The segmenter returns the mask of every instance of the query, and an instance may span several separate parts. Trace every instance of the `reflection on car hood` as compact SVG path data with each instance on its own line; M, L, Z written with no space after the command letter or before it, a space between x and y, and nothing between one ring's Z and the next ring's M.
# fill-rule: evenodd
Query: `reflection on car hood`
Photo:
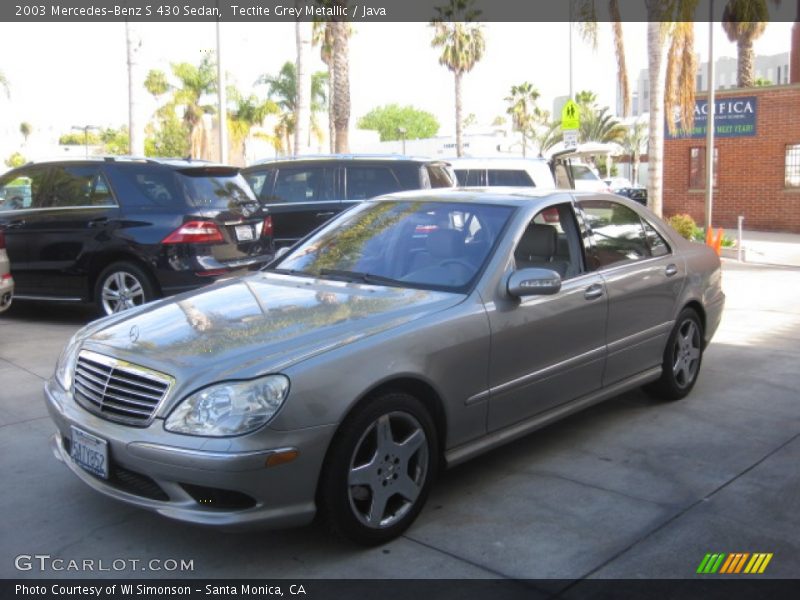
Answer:
M168 373L178 378L203 379L212 372L214 379L249 377L282 369L295 362L391 328L423 315L457 304L464 296L443 292L357 284L291 276L265 272L240 278L149 305L126 318L110 318L104 326L91 325L84 331L88 336L83 346Z

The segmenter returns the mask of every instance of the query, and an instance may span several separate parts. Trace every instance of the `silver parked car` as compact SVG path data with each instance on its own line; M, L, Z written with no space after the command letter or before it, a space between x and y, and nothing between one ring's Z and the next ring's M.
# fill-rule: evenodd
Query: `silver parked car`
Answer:
M418 515L438 470L465 460L607 398L641 385L662 398L677 399L689 394L697 379L703 351L717 328L723 307L719 259L708 247L684 240L643 206L608 194L495 190L412 191L366 202L349 210L293 248L264 271L144 306L91 323L68 343L46 388L47 405L58 430L53 439L54 454L90 487L112 497L182 521L230 527L257 525L285 526L307 523L318 512L336 532L362 543L379 543L399 535Z

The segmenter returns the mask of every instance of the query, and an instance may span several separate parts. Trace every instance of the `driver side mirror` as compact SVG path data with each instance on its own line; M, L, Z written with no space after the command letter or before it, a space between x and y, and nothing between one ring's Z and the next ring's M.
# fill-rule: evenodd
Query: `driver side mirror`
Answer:
M519 298L527 296L538 295L553 295L560 291L562 279L560 275L555 270L540 268L526 268L512 272L508 279L507 286L507 291L511 296Z

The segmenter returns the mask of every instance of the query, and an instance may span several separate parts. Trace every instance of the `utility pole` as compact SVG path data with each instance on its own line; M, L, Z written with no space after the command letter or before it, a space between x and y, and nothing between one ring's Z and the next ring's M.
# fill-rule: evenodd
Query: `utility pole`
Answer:
M713 42L714 20L714 0L710 0L709 19L709 49L708 72L707 117L706 122L707 126L706 139L706 179L705 202L705 220L704 224L706 235L711 231L712 223L713 195L714 167L715 100L715 71Z
M88 148L89 144L88 136L89 130L100 130L100 127L92 125L85 125L81 126L72 126L73 130L83 131L84 133L85 156L88 160L89 154Z
M228 156L226 96L226 85L222 60L221 45L220 18L216 22L216 47L217 68L218 102L219 134L219 160L221 164L226 164L228 160ZM216 6L219 8L219 1Z

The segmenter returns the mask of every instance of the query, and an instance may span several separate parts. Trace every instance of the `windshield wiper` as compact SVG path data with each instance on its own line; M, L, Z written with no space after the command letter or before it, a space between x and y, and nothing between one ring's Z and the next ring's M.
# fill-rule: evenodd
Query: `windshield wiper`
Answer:
M294 269L290 269L275 267L277 268L268 268L263 270L270 272L275 272L275 273L291 275L305 277L315 277L314 273L310 273L302 270Z
M320 269L319 276L324 277L340 278L349 281L370 284L396 286L403 284L398 280L383 276L369 273L334 269Z

